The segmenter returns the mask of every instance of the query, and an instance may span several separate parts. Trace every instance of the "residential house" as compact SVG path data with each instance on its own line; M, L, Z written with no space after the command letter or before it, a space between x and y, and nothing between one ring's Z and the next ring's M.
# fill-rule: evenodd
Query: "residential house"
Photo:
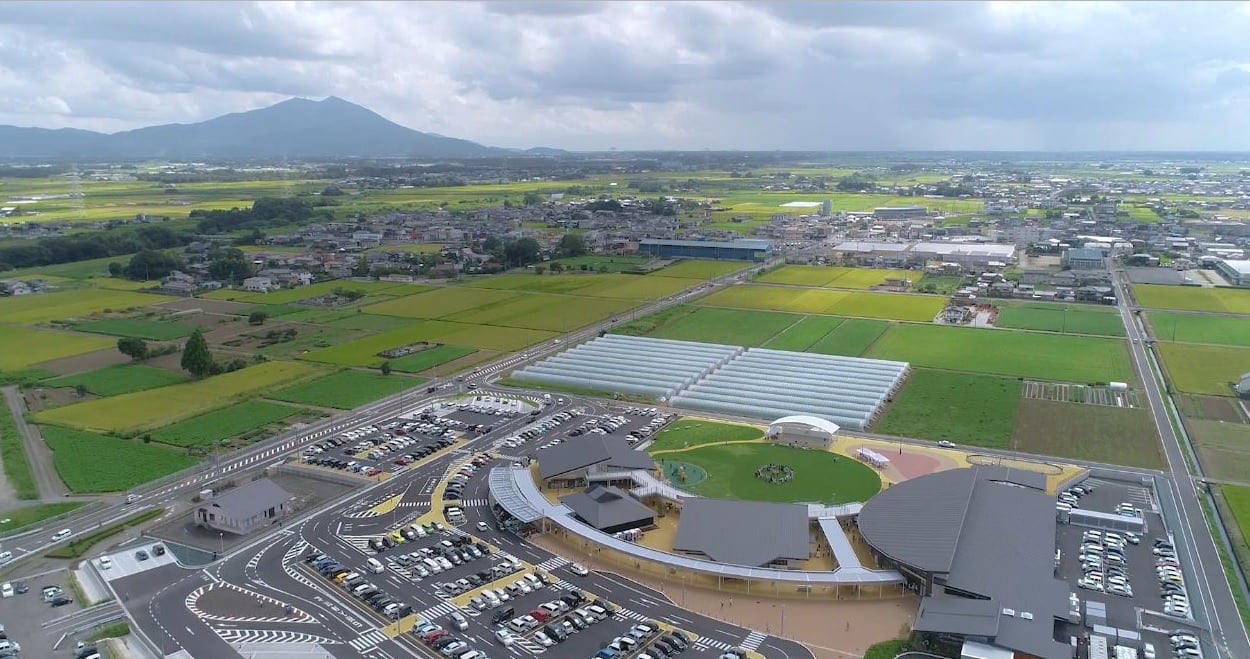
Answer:
M276 284L273 279L267 276L256 276L247 278L243 280L243 289L250 292L268 292L277 288Z

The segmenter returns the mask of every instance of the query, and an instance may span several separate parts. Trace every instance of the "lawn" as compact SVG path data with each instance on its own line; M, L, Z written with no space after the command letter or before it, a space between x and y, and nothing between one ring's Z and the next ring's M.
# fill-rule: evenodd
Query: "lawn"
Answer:
M136 337L141 339L167 341L182 338L190 335L196 327L190 325L139 318L120 318L93 321L79 324L75 326L76 330L94 333L125 337Z
M394 370L409 373L419 373L473 354L475 349L449 345L441 345L436 347L428 349L406 356L391 360L391 365Z
M1149 411L1143 408L1126 408L1037 400L1022 400L1016 415L1016 426L1012 441L1015 450L1037 454L1153 469L1163 468L1164 460L1156 427Z
M813 346L842 324L846 319L829 316L808 316L789 327L766 343L764 347L771 349L801 352L807 351Z
M153 441L182 447L193 446L208 446L215 443L271 426L298 414L304 413L304 409L292 406L254 400L240 403L156 429L150 433Z
M50 518L65 514L83 506L86 502L56 502L9 509L0 514L0 532L9 532L36 524Z
M1250 347L1250 319L1227 316L1204 315L1180 313L1151 312L1146 315L1153 330L1154 337L1161 341L1172 341Z
M36 422L60 425L87 431L125 433L154 429L231 405L282 385L317 375L322 371L314 366L295 362L271 361L237 371L192 382L85 402L43 411L35 415Z
M679 421L656 434L653 442L648 450L652 452L671 450L712 443L761 439L765 435L761 429L750 426L687 418Z
M350 370L346 370L267 394L267 398L302 404L340 409L353 409L365 404L420 385L423 379L394 375L389 376Z
M24 324L36 324L84 317L104 311L117 311L154 305L174 299L169 297L135 292L98 289L76 289L66 291L24 296L0 298L0 319L7 323Z
M910 362L913 366L1066 382L1083 383L1119 381L1136 382L1125 341L1111 339L913 324L900 324L892 327L872 346L867 356Z
M1150 308L1241 314L1250 314L1250 290L1243 290L1224 288L1204 288L1188 286L1176 286L1141 284L1136 284L1132 288L1140 306Z
M505 352L513 351L554 338L555 333L535 330L471 325L439 321L426 321L374 336L316 351L303 356L307 360L341 365L375 367L387 360L377 354L382 351L423 342L446 344Z
M757 347L762 345L774 336L803 319L803 316L771 312L710 308L692 308L689 313L673 317L646 335L655 338Z
M122 364L47 380L42 384L52 387L75 387L81 385L85 387L86 391L97 396L112 396L158 388L187 381L186 376L166 370L139 364Z
M1006 303L1001 305L996 325L1000 327L1074 334L1083 334L1118 337L1127 336L1120 315L1113 310L1072 305L1033 303L1012 304Z
M740 285L724 289L700 300L699 305L769 310L921 322L930 322L945 305L945 299L937 296L923 296L899 294L843 291L815 288L786 288L762 285Z
M752 264L741 262L719 261L706 260L682 260L653 274L665 277L673 278L707 280L717 279L745 269Z
M764 443L707 446L687 451L663 453L654 456L661 462L669 460L695 465L704 469L709 475L704 481L680 486L702 496L761 501L788 502L817 502L831 504L866 501L880 490L880 476L871 468L851 458L827 452L806 450ZM756 469L769 464L779 464L793 468L794 475L791 481L779 484L769 483L755 476Z
M109 348L116 345L115 340L94 336L56 331L46 331L20 327L0 326L0 371L14 371L24 369L34 364Z
M1236 382L1242 374L1250 372L1250 349L1162 342L1157 345L1173 387L1181 392L1222 396L1234 396L1231 384Z
M633 300L580 297L576 298L542 294L514 295L510 300L446 316L445 320L475 325L487 325L553 331L564 333L601 321L622 313L636 306Z
M408 318L432 319L512 299L516 295L508 292L466 287L450 287L381 302L362 308L365 313Z
M949 440L955 443L1002 449L1009 449L1015 425L1016 409L1021 397L1021 383L1015 379L926 369L914 369L906 384L873 430L878 433L935 440Z
M807 348L807 352L832 355L857 357L863 355L891 327L888 321L857 319L846 319L817 342Z
M122 491L195 465L197 459L183 452L160 446L98 434L56 427L46 426L41 429L46 443L52 451L56 470L67 488L76 493L94 493Z
M817 266L786 265L756 278L760 282L815 287L854 289L871 289L884 283L886 279L908 279L915 281L922 276L918 273L902 270Z

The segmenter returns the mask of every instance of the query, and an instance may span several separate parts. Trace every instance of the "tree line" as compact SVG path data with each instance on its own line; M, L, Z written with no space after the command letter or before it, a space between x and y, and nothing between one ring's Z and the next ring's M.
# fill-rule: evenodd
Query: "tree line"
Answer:
M0 271L13 269L54 265L135 253L144 250L156 250L184 246L194 239L193 234L161 226L145 226L136 228L116 229L59 236L0 247Z

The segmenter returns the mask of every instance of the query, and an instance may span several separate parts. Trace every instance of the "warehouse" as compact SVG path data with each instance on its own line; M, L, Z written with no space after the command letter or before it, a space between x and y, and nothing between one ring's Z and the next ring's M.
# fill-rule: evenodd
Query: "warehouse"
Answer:
M762 262L768 259L772 251L771 241L752 239L740 239L729 241L705 241L645 239L639 242L639 251L644 254L664 259L689 258L724 260L736 260Z
M1244 260L1220 260L1216 262L1216 268L1223 277L1232 285L1242 287L1250 287L1250 261Z
M1056 623L1069 621L1069 584L1055 577L1053 566L1056 544L1055 497L1047 494L1045 475L993 466L944 471L899 483L878 494L863 506L857 520L860 534L878 556L883 567L896 567L923 598L912 630L933 640L979 643L1042 659L1066 659L1072 655L1068 643L1057 640Z
M1015 245L968 242L925 242L903 243L877 242L852 242L842 242L834 247L831 254L832 259L843 264L871 267L884 267L899 268L922 267L931 262L952 263L971 269L994 267L1013 264L1018 256Z

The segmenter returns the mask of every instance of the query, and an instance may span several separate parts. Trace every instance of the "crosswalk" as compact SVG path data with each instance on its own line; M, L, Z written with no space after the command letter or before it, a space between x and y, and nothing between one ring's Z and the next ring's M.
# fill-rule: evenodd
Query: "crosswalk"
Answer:
M766 634L753 630L744 638L739 647L752 651L756 651L768 636Z
M369 541L375 536L340 536L341 539L345 541L354 548L366 554L370 555L374 553L369 546Z
M546 572L551 572L570 563L567 559L561 556L555 556L536 565L537 568Z
M401 501L397 506L397 508L408 508L412 509L419 508L428 508L432 504L427 500L420 500L416 501Z
M458 506L462 508L469 507L474 507L485 506L489 504L489 500L484 498L478 499L450 500L445 501L447 505L454 506Z
M387 641L389 637L381 629L374 629L364 633L348 642L351 647L358 651L363 652L383 642Z
M711 650L722 652L727 652L735 646L719 640L705 637L699 637L693 645L695 649L704 651Z
M480 612L473 611L456 606L452 601L443 601L423 611L418 614L419 619L426 620L434 620L440 617L444 617L455 611L459 611L463 613L468 613L479 614Z
M224 641L231 644L256 643L308 644L313 645L338 645L339 641L312 634L282 630L260 629L242 629L226 628L220 629L214 628L214 632Z

